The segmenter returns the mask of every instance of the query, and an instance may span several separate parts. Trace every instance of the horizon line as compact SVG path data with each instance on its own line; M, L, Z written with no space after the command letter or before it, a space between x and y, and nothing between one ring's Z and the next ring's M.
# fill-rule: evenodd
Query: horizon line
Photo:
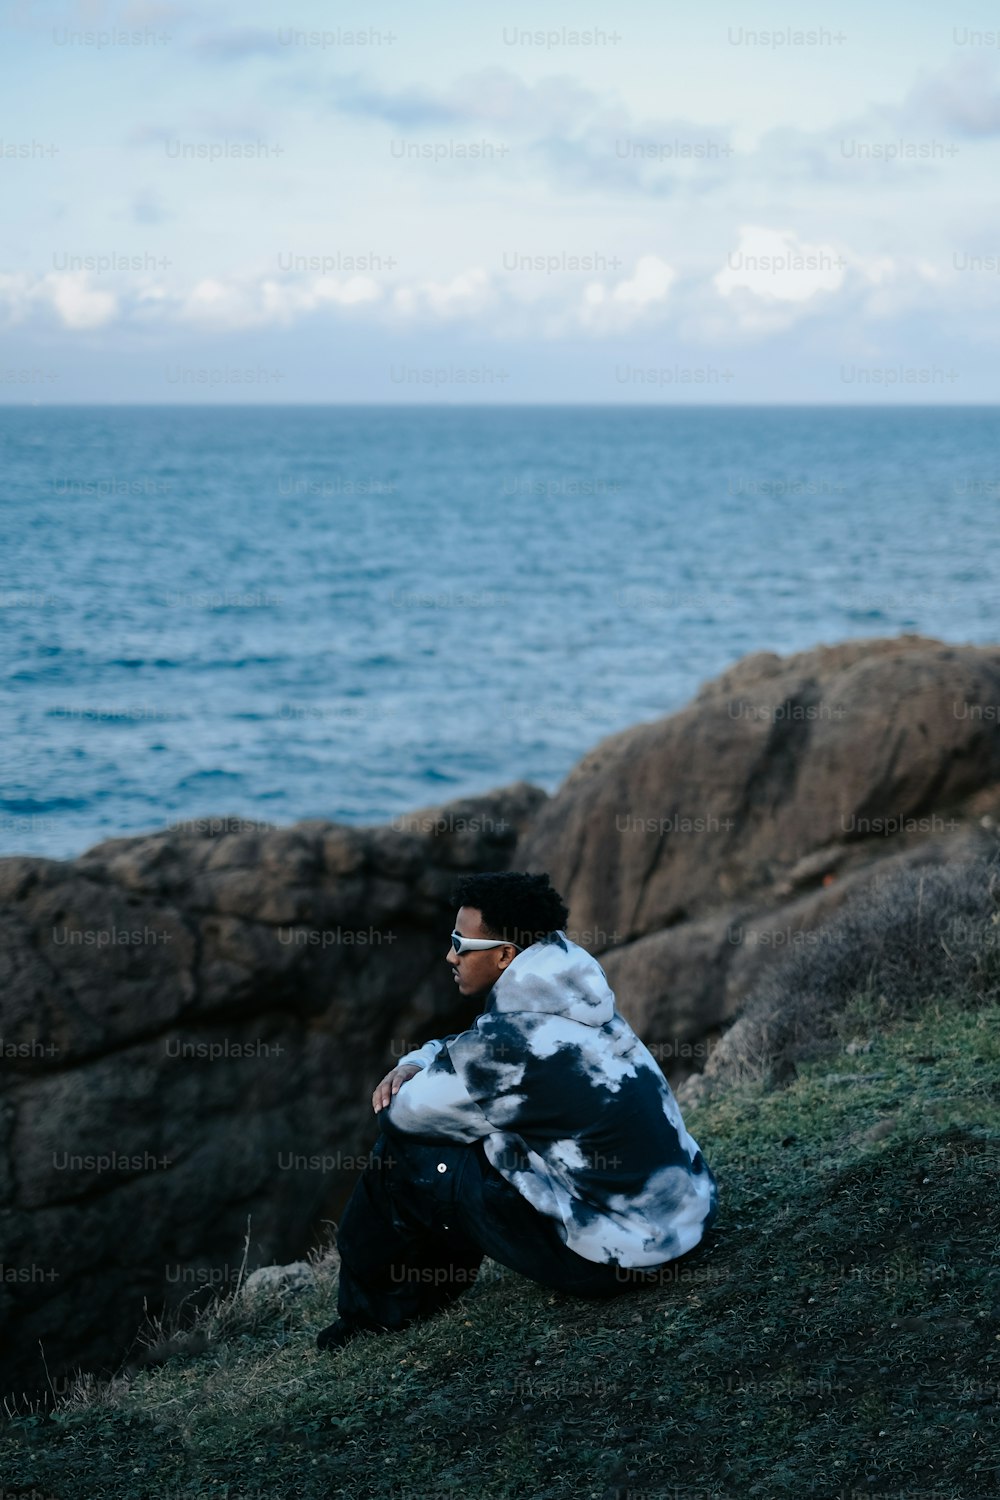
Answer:
M998 401L968 402L841 402L837 401L689 402L658 403L654 402L567 401L511 402L356 401L192 402L112 400L100 401L30 402L0 401L0 410L32 411L78 409L105 410L121 409L234 410L326 409L435 410L515 410L588 409L646 411L803 409L850 410L1000 410Z

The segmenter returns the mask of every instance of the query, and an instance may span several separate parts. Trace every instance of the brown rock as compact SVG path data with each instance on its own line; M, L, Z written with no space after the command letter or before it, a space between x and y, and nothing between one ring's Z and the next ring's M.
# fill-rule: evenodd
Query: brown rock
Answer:
M38 1344L56 1381L76 1362L115 1365L133 1342L147 1296L152 1310L222 1286L239 1272L248 1215L252 1226L248 1268L290 1260L307 1246L320 1218L334 1219L378 1131L369 1094L397 1057L428 1034L460 1029L443 954L452 920L451 887L459 870L504 868L522 824L546 794L521 782L504 790L411 814L407 830L342 828L312 821L287 829L247 830L238 820L105 842L75 861L1 859L0 1192L0 1389L40 1389L46 1385Z
M1000 784L1000 738L995 712L1000 699L1000 648L953 647L912 635L893 640L859 640L781 658L763 652L747 658L703 687L692 704L672 716L609 737L583 758L529 826L516 851L515 866L546 871L568 902L574 927L614 929L624 942L704 916L728 902L750 898L765 908L802 862L825 850L824 858L881 850L955 831L947 825L983 787ZM974 716L992 705L993 719Z
M611 736L586 755L529 824L515 851L514 867L547 871L571 908L568 927L598 936L591 949L599 953L622 1010L643 1035L674 1084L706 1060L722 1026L733 1018L760 975L793 944L805 944L854 886L901 861L961 858L977 834L989 835L1000 815L1000 648L952 646L912 635L892 640L854 641L785 657L757 652L703 686L691 705L670 717Z

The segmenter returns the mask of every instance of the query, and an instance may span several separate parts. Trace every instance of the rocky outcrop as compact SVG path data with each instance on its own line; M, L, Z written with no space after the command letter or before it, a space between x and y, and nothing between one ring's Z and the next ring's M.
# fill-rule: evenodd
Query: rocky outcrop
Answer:
M898 863L951 860L990 840L1000 816L1000 649L953 646L911 635L890 640L857 640L781 658L771 653L752 654L704 686L690 705L670 717L611 736L586 755L529 823L514 855L517 867L547 871L571 908L571 926L596 935L603 963L625 1014L654 1047L673 1082L701 1063L762 972L793 949L808 950L821 923L856 889Z
M236 1280L250 1220L248 1268L291 1259L306 1248L319 1219L334 1219L377 1134L369 1093L394 1060L430 1034L463 1029L444 958L454 914L450 891L458 871L506 867L522 823L545 795L524 784L397 819L391 827L351 828L317 822L270 830L232 819L104 843L73 862L17 857L0 861L0 959L2 1095L0 1099L0 1390L46 1386L38 1341L56 1386L73 1360L116 1363L136 1334L144 1306L170 1308Z
M369 1091L397 1057L426 1038L466 1026L443 964L454 874L465 869L546 869L570 906L569 934L599 955L621 1005L675 1082L699 1067L774 960L808 944L847 896L895 867L948 862L991 840L1000 811L1000 651L906 637L822 647L787 658L755 654L707 684L683 711L606 739L580 762L554 797L524 783L367 829L311 821L281 830L229 820L104 843L77 860L0 859L0 1256L0 1389L44 1384L39 1341L56 1384L73 1362L118 1363L143 1313L228 1284L240 1270L249 1218L248 1272L303 1255L320 1221L335 1218L375 1136Z

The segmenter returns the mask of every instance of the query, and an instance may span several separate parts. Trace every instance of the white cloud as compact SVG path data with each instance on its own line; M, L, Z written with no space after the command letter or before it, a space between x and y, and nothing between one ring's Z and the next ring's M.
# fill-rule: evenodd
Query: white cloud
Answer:
M439 320L451 320L475 315L485 310L497 299L489 273L484 268L474 268L457 275L446 283L427 281L397 288L393 296L393 310L405 317L429 316Z
M331 277L315 278L305 283L285 282L269 279L260 286L259 305L262 320L288 322L296 315L312 313L324 305L349 308L379 301L383 291L372 278L356 275L342 281Z
M496 66L461 76L445 89L384 87L359 73L323 78L316 84L339 112L374 119L407 132L470 127L489 133L495 146L521 141L519 158L527 175L539 175L553 191L595 190L630 196L638 192L662 198L684 182L701 192L728 172L732 153L729 127L701 124L679 117L660 119L636 117L613 90L597 91L565 74L527 81L508 69ZM497 156L500 172L510 169L506 156Z
M382 294L381 288L372 278L359 275L355 275L342 282L331 279L313 282L314 305L318 305L324 301L343 306L354 306L379 300Z
M93 289L87 272L59 273L52 272L35 279L24 273L0 275L0 304L5 310L7 323L21 323L40 307L52 309L66 328L81 331L102 327L115 319L119 311L118 299L111 293Z
M197 321L232 323L245 320L247 305L245 297L240 290L214 278L204 278L195 284L183 303L182 316Z
M861 275L870 283L878 285L891 281L896 275L898 270L898 262L894 257L887 255L880 255L869 258L861 258L849 257L852 263L856 265ZM933 278L937 273L925 262L919 262L920 269Z
M571 276L537 280L471 266L444 280L381 281L367 275L278 275L259 267L183 281L140 275L123 278L115 295L92 285L87 273L0 274L0 308L8 325L22 324L33 315L54 314L71 334L96 329L117 321L152 330L188 326L223 332L294 327L330 317L384 326L412 325L423 329L465 327L486 338L561 341L584 333L599 340L670 324L675 332L694 342L727 343L735 336L774 333L835 308L837 317L853 321L900 316L932 301L973 307L991 292L988 278L960 274L925 258L862 253L804 240L794 230L745 225L724 269L687 267L683 299L675 293L682 270L653 253L640 254L631 269L581 284Z
M649 316L666 301L678 273L659 257L650 254L640 257L636 263L632 276L609 286L599 281L592 282L585 288L578 318L583 326L599 332L620 331Z
M847 264L846 257L833 246L808 244L800 240L794 231L773 229L757 226L742 226L738 246L728 254L726 266L713 277L713 283L721 296L727 297L744 290L765 302L805 302L820 293L836 291L843 285Z
M612 291L612 300L622 304L642 307L665 299L676 277L676 272L662 260L652 254L639 258L633 277L618 284Z
M66 327L76 330L87 330L104 326L116 317L118 310L117 298L108 292L93 289L89 284L89 275L84 272L51 273L44 278L40 291L51 303Z
M598 94L567 76L550 76L529 83L506 68L493 67L460 77L447 89L434 91L422 87L386 88L355 73L322 80L323 92L332 92L333 103L339 111L372 117L401 128L434 128L445 125L475 125L524 134L576 131L589 119L608 110Z
M30 278L24 274L0 273L0 308L4 310L6 323L11 324L23 321L30 309Z
M866 254L824 243L806 243L794 231L745 226L741 231L738 251L728 253L726 267L706 282L694 285L683 321L684 335L714 343L728 343L734 334L764 335L784 332L805 318L834 317L843 325L862 330L867 322L912 314L928 306L928 293L936 301L944 284L950 280L944 269L923 257L900 256L881 252ZM702 293L713 286L716 296L709 301Z
M372 278L353 276L342 281L329 277L312 278L306 281L279 281L269 277L260 282L248 277L227 282L214 278L205 278L198 282L181 301L180 316L183 320L232 329L289 324L298 317L315 312L324 305L349 308L379 301L383 291Z

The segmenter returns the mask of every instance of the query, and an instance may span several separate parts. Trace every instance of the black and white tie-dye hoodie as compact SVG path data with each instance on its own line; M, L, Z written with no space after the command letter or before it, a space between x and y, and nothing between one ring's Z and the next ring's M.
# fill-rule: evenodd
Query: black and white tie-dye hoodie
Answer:
M656 1060L616 1009L614 995L598 961L559 930L519 953L490 990L484 1010L467 1031L426 1044L398 1059L423 1069L399 1088L387 1109L391 1125L407 1134L470 1143L483 1137L486 1158L538 1211L555 1219L566 1244L585 1259L636 1268L660 1265L696 1247L718 1210L716 1182L695 1141L686 1131L677 1102Z

